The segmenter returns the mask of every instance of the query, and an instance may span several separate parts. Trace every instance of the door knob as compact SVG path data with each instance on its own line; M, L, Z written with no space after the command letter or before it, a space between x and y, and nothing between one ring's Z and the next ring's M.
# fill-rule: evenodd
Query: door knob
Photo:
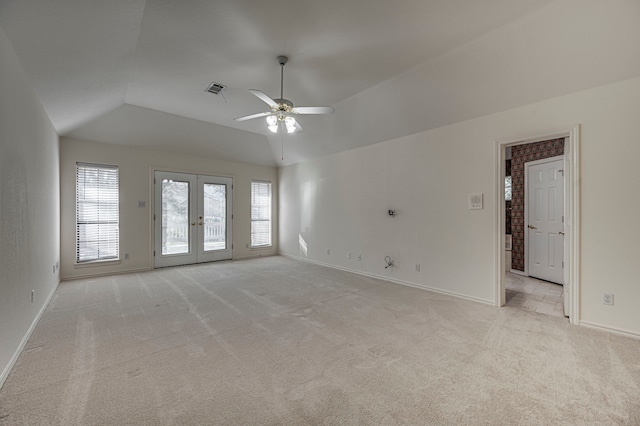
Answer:
M203 225L203 223L201 222L199 222L199 225Z
M193 222L192 221L191 226L195 226L195 222Z
M538 228L532 225L528 225L528 228L531 229L536 229Z
M565 232L560 231L559 234L563 236L565 235Z

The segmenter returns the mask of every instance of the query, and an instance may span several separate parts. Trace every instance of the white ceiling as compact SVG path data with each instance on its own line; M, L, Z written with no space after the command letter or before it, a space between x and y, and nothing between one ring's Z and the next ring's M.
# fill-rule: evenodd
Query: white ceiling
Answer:
M315 1L271 0L172 0L0 0L0 23L60 135L105 142L148 146L265 165L288 164L417 132L458 121L640 74L640 60L628 56L628 49L638 49L638 0L612 0L608 2L586 2L579 0L333 0ZM281 138L269 135L263 120L236 122L232 118L266 110L265 105L246 90L256 88L275 98L279 96L280 70L276 57L283 53L291 58L285 68L284 95L298 105L332 105L337 109L334 116L305 116L298 119L306 131L284 139L285 157L281 159ZM609 65L592 64L597 69L575 76L578 65L549 78L549 60L566 61L569 52L581 58L603 54ZM227 85L224 98L203 92L212 80ZM583 46L585 37L590 39L589 46L575 53L575 45ZM596 19L604 19L606 24L583 28ZM624 45L612 51L611 42ZM523 88L522 81L532 82Z

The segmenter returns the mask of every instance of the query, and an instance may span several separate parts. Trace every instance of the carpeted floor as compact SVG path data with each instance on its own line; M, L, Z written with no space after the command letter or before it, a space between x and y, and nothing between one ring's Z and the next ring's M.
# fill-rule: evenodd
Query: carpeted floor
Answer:
M279 257L210 264L62 283L0 393L0 424L167 425L353 425L357 424L492 425L640 425L640 342L567 324L568 320L507 307L501 309Z

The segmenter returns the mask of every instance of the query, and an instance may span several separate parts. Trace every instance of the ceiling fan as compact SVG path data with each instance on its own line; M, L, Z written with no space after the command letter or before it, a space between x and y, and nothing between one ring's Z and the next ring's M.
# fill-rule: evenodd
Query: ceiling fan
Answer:
M295 107L291 101L283 98L283 75L284 65L288 62L288 57L284 56L278 56L277 59L281 67L281 85L280 98L274 99L271 98L261 91L253 89L248 90L254 95L271 107L271 111L262 112L241 117L235 118L236 121L243 121L257 118L266 117L268 128L272 133L277 133L279 128L284 127L288 133L292 133L297 130L303 129L295 119L293 115L304 114L302 115L325 114L331 114L335 111L333 107Z

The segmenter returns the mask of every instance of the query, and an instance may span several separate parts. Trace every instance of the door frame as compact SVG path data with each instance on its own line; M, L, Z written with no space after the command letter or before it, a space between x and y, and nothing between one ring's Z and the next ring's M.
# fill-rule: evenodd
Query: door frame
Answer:
M565 285L569 285L569 310L568 315L571 324L579 324L580 318L580 181L580 158L579 154L580 138L580 124L568 126L535 133L495 140L495 150L496 214L495 267L495 305L500 308L506 304L505 281L505 246L506 206L504 196L504 183L506 152L506 147L560 138L566 138L564 154L565 186L564 200L565 216L565 240L564 244L565 266Z
M529 222L529 217L528 178L528 167L559 160L563 160L563 164L564 166L565 155L561 155L528 162L524 164L525 171L524 176L524 216L525 226L526 227ZM529 276L529 256L530 252L529 243L529 233L526 228L525 228L524 237L524 246L525 250L524 263L524 272L526 276ZM565 204L565 198L563 195L563 215L566 215ZM565 188L564 181L567 179L563 179L563 189ZM564 253L563 254L563 261L564 259ZM564 246L562 251L564 252ZM564 276L563 281L564 283Z
M156 241L155 228L155 205L156 201L155 190L155 178L156 172L164 172L200 176L207 176L225 178L230 179L230 194L229 192L230 201L228 207L228 212L230 212L230 222L228 230L228 236L231 253L230 261L234 259L234 245L233 240L234 220L234 207L232 202L234 189L234 176L226 173L217 173L209 171L200 170L196 171L187 169L178 169L167 167L150 166L149 171L149 227L149 263L152 269L158 269L155 265L155 245Z

